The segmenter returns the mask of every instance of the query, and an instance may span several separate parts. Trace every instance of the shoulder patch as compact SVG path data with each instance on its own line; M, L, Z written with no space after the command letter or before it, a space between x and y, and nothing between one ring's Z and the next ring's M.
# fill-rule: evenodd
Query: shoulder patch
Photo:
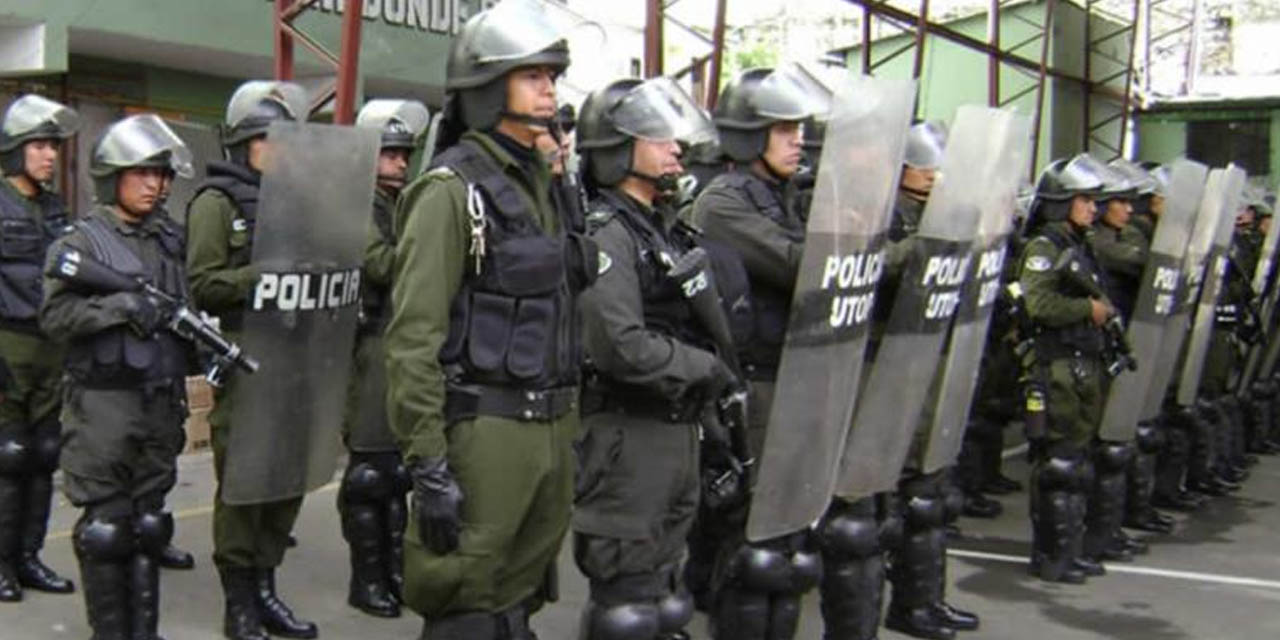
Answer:
M427 172L425 175L432 178L449 178L455 176L456 172L450 167L445 165L443 166L439 166Z
M602 250L598 251L598 271L597 276L602 275L610 269L613 263L613 261L609 254Z
M232 220L232 230L238 232L242 232L248 230L248 225L247 220L243 218L237 217Z
M609 221L614 216L614 212L609 209L598 209L588 213L586 217L586 221L598 224L602 224Z
M1039 255L1034 255L1027 258L1024 265L1028 271L1037 272L1043 272L1047 271L1052 267L1052 263L1047 257Z

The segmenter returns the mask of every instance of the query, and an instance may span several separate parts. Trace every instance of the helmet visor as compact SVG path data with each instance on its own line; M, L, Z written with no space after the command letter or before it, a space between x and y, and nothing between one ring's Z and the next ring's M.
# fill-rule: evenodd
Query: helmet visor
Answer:
M763 79L752 97L752 106L761 116L780 121L797 121L812 117L823 120L829 115L831 103L831 94L822 87L813 76L795 64L787 64L776 69Z
M603 31L598 24L588 23L565 9L539 0L504 0L478 17L482 22L476 32L474 50L486 52L476 60L480 63L489 63L516 60L527 57L544 50L561 41L577 40L583 27L594 25L602 38Z
M1133 162L1123 159L1115 159L1108 165L1111 170L1123 176L1128 182L1131 189L1136 191L1138 196L1155 194L1159 186L1156 179L1148 172Z
M368 102L360 111L356 120L356 125L388 132L394 129L396 133L403 133L415 139L419 137L429 124L430 114L427 108L420 102L412 100L376 99Z
M3 132L6 139L11 140L27 135L39 129L52 127L51 136L63 139L74 134L79 124L79 116L75 111L61 104L33 94L28 94L14 101L9 107L3 119Z
M691 145L713 141L716 135L715 127L708 117L674 81L666 77L658 77L647 80L631 89L614 107L611 116L615 127L620 131L635 138L652 141L680 141Z
M943 160L948 131L944 123L933 121L926 121L912 126L908 133L904 154L904 164L912 168L926 170L939 168Z
M258 80L246 82L237 89L228 104L226 122L229 127L236 127L247 117L253 113L262 101L276 102L293 120L304 120L309 110L309 103L306 91L300 86L291 82Z
M1104 181L1103 177L1108 171L1104 165L1090 155L1081 153L1077 155L1064 166L1058 178L1062 189L1067 192L1078 193L1098 192L1104 188Z
M95 175L105 175L124 168L143 166L155 166L155 159L167 153L167 165L176 174L185 178L194 177L191 152L182 140L155 114L144 114L129 117L111 126L95 148L92 160Z

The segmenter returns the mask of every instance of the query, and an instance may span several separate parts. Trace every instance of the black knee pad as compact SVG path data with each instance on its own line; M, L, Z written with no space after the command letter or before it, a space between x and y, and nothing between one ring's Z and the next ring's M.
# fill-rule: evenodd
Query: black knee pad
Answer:
M158 555L167 547L171 540L174 532L174 521L171 513L155 511L148 511L137 514L134 519L134 526L140 551L144 554L154 556Z
M392 490L395 495L403 495L409 492L411 488L411 479L407 468L402 459L397 461L391 468L392 484Z
M820 526L818 533L818 542L823 554L836 563L852 559L868 557L880 553L881 549L880 543L881 535L880 525L871 514L862 514L839 512L825 519Z
M779 550L745 543L734 557L734 570L730 573L742 587L750 591L770 593L788 592L793 589L794 579L791 562L787 554Z
M944 508L944 522L949 523L953 522L959 518L963 511L965 498L964 492L954 483L947 483L942 490L942 500Z
M659 633L672 633L683 629L692 620L694 613L694 603L691 595L681 590L667 594L657 602Z
M1041 463L1037 479L1038 489L1043 492L1066 491L1074 491L1077 480L1077 468L1081 464L1072 458L1051 457Z
M1135 441L1138 449L1141 453L1148 454L1154 454L1160 451L1164 444L1165 439L1163 432L1156 423L1148 422L1142 422L1137 425L1135 436Z
M52 426L47 426L37 430L36 434L32 441L30 464L31 471L35 473L52 473L58 469L61 444L60 428L55 421Z
M342 481L343 496L347 502L381 503L392 495L392 479L389 474L379 469L369 462L359 462L348 467Z
M602 606L591 603L586 615L584 640L649 640L656 637L660 629L659 611L657 606L650 604L629 603L610 606Z
M78 557L99 562L121 562L130 558L135 552L135 538L132 520L127 516L105 517L97 516L86 513L75 525L73 533L73 545Z
M1106 474L1119 472L1124 470L1132 457L1132 449L1127 443L1111 442L1100 442L1096 445L1095 452L1096 468L1098 472Z
M1086 458L1077 462L1074 466L1074 481L1073 489L1076 493L1089 492L1093 486L1097 474L1095 466L1092 461Z
M799 593L807 592L819 583L822 573L822 560L820 554L809 550L801 550L792 553L791 557L792 583L792 593Z
M12 430L0 431L0 474L9 475L20 475L28 473L30 469L30 460L33 456L31 440L25 435Z
M930 496L917 496L909 499L905 505L904 512L908 530L924 530L938 528L944 525L946 508L943 500Z
M895 493L887 492L878 495L875 500L877 504L876 512L878 521L879 535L879 544L881 549L893 548L899 545L903 536L904 525L903 521L901 500Z

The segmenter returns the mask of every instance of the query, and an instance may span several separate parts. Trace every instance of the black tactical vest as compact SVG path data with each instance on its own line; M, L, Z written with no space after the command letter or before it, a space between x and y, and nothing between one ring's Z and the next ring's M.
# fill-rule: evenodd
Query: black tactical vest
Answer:
M66 366L71 377L83 386L98 388L134 388L149 383L170 384L186 375L188 350L186 344L171 332L162 329L145 339L124 324L70 341ZM159 265L147 265L119 235L113 225L97 215L92 215L75 226L76 232L85 239L88 250L94 257L122 273L142 278L175 297L188 298L184 270L184 246L182 232L167 218L144 232L140 226L137 233L146 234L144 241L158 243L162 257Z
M751 304L754 320L751 338L740 345L740 351L744 366L762 369L767 377L776 370L780 358L789 319L792 289L780 289L762 281L752 281L750 285L751 293ZM774 186L747 170L737 170L718 176L712 183L741 193L757 212L781 226L793 241L803 242L805 235L804 222L788 210L788 202L780 187Z
M1044 345L1047 357L1052 358L1064 353L1077 352L1087 356L1096 356L1102 354L1105 344L1105 337L1101 330L1086 319L1078 322L1061 327L1044 327L1039 342ZM1045 237L1061 251L1073 249L1081 270L1087 275L1094 277L1104 290L1108 290L1108 283L1104 273L1101 269L1089 243L1075 237L1065 227L1066 223L1044 225L1038 235ZM1071 290L1068 295L1083 296L1086 292ZM1060 278L1058 282L1063 283L1064 279Z
M468 260L463 282L451 306L449 335L439 357L452 384L479 384L538 389L577 384L581 349L567 259L567 245L565 229L551 235L541 230L518 187L505 175L495 159L475 143L464 140L436 157L433 166L449 168L483 197L485 253L478 275L472 261Z
M69 221L68 215L60 200L51 193L41 190L32 203L43 213L39 221L29 211L26 204L15 200L15 195L10 189L0 188L0 327L38 334L37 320L38 312L43 299L42 274L45 255L50 244L58 237L66 233Z

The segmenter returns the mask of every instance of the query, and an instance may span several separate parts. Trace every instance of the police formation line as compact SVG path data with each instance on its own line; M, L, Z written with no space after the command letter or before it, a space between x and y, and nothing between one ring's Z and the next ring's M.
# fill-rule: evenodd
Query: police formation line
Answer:
M567 532L590 594L577 631L583 640L682 639L696 609L706 612L717 640L784 640L795 636L804 595L817 587L827 640L876 638L888 581L887 627L916 637L946 639L979 627L979 617L947 603L945 550L957 516L996 517L1002 505L988 496L1022 489L1000 472L1005 428L1023 423L1031 456L1031 573L1046 581L1080 583L1148 548L1124 529L1171 533L1174 520L1157 509L1193 511L1207 498L1237 490L1255 453L1274 453L1275 367L1272 206L1237 168L1099 162L1086 154L1051 162L1034 187L1019 185L1029 124L1014 114L965 106L950 125L910 122L913 86L855 77L832 92L795 65L742 71L707 115L670 79L619 79L591 93L574 116L556 102L555 79L570 65L567 41L536 4L509 0L469 19L449 52L444 114L426 171L411 181L407 169L431 118L417 101L371 100L350 129L305 124L306 94L290 82L247 81L232 95L222 133L225 159L211 161L190 203L167 202L172 179L193 177L190 150L157 116L133 115L108 126L91 151L94 207L73 217L49 189L61 142L76 132L76 112L33 94L9 105L0 131L0 348L7 370L0 434L0 600L21 601L24 588L68 594L76 587L41 562L55 469L63 470L67 499L82 511L71 536L94 640L159 639L160 567L191 568L193 556L171 545L175 521L164 505L184 442L185 375L203 370L215 384L213 556L225 595L224 635L234 640L318 636L317 626L293 613L274 587L305 492L332 476L338 430L349 454L336 502L350 554L349 605L373 616L422 615L424 640L533 639L529 618L557 596L555 561ZM281 171L280 166L323 166L324 186ZM166 213L185 206L185 227ZM349 214L372 204L372 220Z

